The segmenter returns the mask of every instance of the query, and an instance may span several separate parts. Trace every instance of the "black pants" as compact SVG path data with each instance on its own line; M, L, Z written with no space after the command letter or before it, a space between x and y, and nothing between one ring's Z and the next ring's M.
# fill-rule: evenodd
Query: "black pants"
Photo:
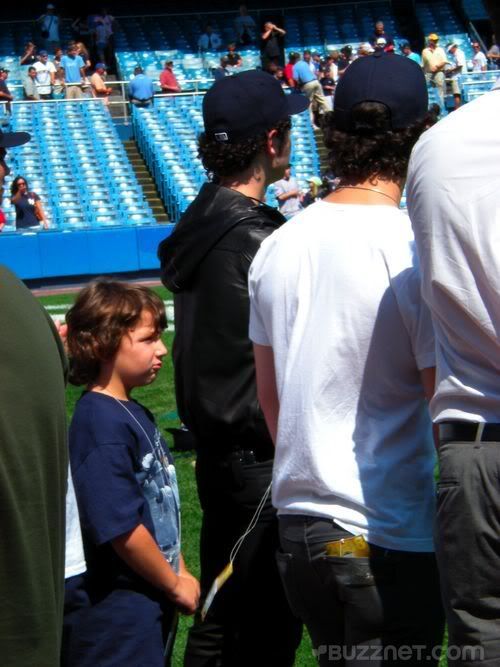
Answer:
M362 558L326 556L325 543L352 536L330 520L308 516L282 516L280 520L280 536L282 551L278 556L279 565L288 598L293 610L305 623L311 636L315 654L320 665L354 665L376 667L380 665L436 665L439 660L444 628L444 615L441 603L437 570L434 554L394 551L371 546L371 557Z
M245 540L234 564L234 573L217 595L205 621L197 617L189 635L184 664L188 667L213 667L221 665L225 667L291 667L294 663L295 652L301 640L302 623L294 617L287 603L276 564L275 554L279 546L278 525L275 510L268 499L257 526ZM200 547L202 597L206 595L214 579L229 562L229 554L234 544L246 529L262 497L271 481L272 461L245 463L239 454L216 460L200 454L197 460L197 476L198 490L203 513Z
M500 663L500 442L444 442L439 449L440 481L438 488L438 505L436 527L436 552L440 569L442 590L448 626L450 651L448 657L448 666L488 665L497 667Z

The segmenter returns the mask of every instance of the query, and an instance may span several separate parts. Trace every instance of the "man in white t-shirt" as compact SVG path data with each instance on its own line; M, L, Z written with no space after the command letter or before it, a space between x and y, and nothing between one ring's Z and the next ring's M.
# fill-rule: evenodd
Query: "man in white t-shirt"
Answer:
M481 45L477 42L473 42L472 45L474 51L474 55L472 59L472 72L483 72L487 71L487 59L485 54L481 50Z
M447 46L447 50L449 61L449 66L446 70L446 78L450 81L452 93L453 93L455 110L460 107L462 99L461 90L458 79L461 74L467 71L466 59L465 54L456 43L451 43Z
M500 276L499 233L500 209L500 86L497 82L495 88L451 114L424 135L415 148L410 162L407 191L409 212L414 229L422 271L423 296L432 313L436 338L437 381L435 395L430 406L433 419L438 425L440 439L439 454L440 480L437 499L436 548L449 633L449 643L457 647L470 647L469 658L448 665L500 665L500 635L498 631L500 614L500 504L499 481L500 457ZM489 0L490 11L497 19L495 27L500 31L500 6L496 0Z
M433 473L435 454L426 399L432 395L434 380L434 337L429 313L422 302L410 222L399 205L411 149L429 122L426 81L419 65L401 56L378 52L355 61L345 72L337 87L332 120L324 133L334 172L341 177L340 186L324 200L311 205L263 242L250 268L249 289L251 302L250 337L254 343L259 400L276 447L273 477L273 504L278 508L282 552L278 554L282 578L294 612L306 622L319 663L326 666L343 657L383 665L384 649L390 646L398 659L407 660L400 652L409 647L411 663L437 664L444 623L433 548L434 488ZM363 160L352 161L351 155L363 154Z
M36 84L38 93L41 99L50 99L52 96L52 88L55 82L56 69L55 64L48 60L48 55L47 51L43 50L39 52L39 59L33 66L36 71Z
M291 174L291 165L288 165L285 171L284 177L276 182L273 187L278 203L278 207L281 213L288 219L297 214L301 209L301 192L297 181Z

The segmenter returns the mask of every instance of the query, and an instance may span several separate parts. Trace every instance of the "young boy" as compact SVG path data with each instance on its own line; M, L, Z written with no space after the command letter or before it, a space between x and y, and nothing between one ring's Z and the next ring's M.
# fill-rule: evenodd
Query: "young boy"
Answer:
M67 317L67 341L71 364L71 382L88 386L77 404L70 429L70 459L81 520L88 572L72 579L66 593L65 635L62 663L71 667L125 665L144 665L161 667L165 665L164 646L171 643L175 608L186 614L193 614L198 604L199 584L185 567L180 550L179 500L175 470L171 456L150 412L130 397L131 390L154 382L167 352L160 335L166 326L164 306L158 296L143 287L113 281L97 280L82 290Z

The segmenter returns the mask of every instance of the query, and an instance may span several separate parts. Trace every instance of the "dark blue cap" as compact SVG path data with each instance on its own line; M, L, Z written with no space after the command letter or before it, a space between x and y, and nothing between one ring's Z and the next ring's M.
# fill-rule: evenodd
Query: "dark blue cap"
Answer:
M402 129L425 117L428 110L428 95L425 77L420 66L411 59L391 53L377 52L375 54L358 58L345 71L337 86L334 101L335 126L340 130L348 132L356 131L352 118L352 110L359 104L365 102L375 102L385 105L390 113L390 123L393 130Z
M0 148L10 148L22 145L26 143L31 139L31 135L26 132L3 132L0 128Z
M222 142L234 143L240 140L259 135L273 128L276 124L292 115L303 112L308 108L309 100L301 94L285 94L278 80L266 72L255 70L251 70L232 76L226 77L216 82L205 95L203 102L203 115L205 132L209 138Z

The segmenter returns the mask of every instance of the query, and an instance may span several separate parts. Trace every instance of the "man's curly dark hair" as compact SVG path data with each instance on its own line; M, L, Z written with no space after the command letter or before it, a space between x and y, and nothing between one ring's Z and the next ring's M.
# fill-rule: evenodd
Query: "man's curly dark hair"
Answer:
M322 127L325 146L329 151L329 164L333 172L344 184L355 185L371 178L380 178L390 180L399 180L405 178L412 149L422 133L437 121L435 113L429 112L426 117L400 130L391 130L390 113L385 105L374 102L364 102L357 105L352 111L351 120L352 131L347 132L337 129L335 125L335 112L329 112L322 118Z
M198 137L198 156L201 160L206 171L211 180L216 181L222 177L231 176L245 171L251 164L257 155L265 149L268 133L263 133L236 143L227 143L208 138L204 132ZM277 129L277 138L281 145L285 139L291 127L291 120L288 118L276 124L275 128L270 129Z

